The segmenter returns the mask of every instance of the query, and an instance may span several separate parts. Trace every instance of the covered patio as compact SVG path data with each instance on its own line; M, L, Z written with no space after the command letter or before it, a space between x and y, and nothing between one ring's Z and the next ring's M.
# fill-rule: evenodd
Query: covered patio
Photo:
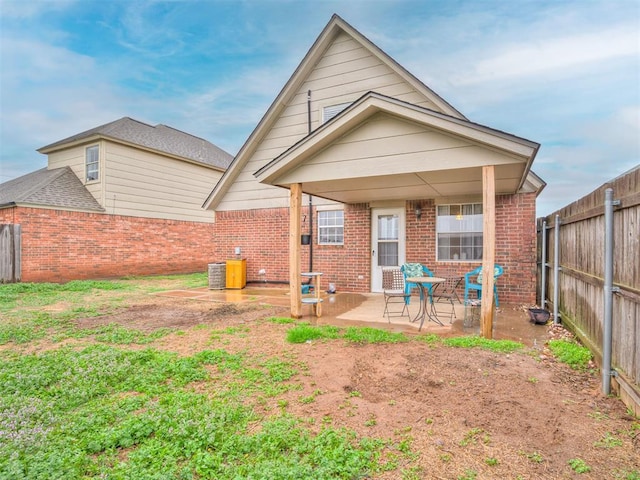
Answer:
M255 173L255 177L262 183L286 188L290 190L289 275L291 316L297 318L304 316L301 300L301 219L303 193L346 204L392 205L426 199L443 201L482 200L483 214L483 239L482 266L485 271L493 271L496 255L496 195L514 195L526 186L535 190L537 177L529 170L539 145L531 141L369 91L341 113L308 135ZM481 310L480 334L492 339L494 318L493 275L484 275L482 279L483 300ZM369 245L373 253L376 246Z

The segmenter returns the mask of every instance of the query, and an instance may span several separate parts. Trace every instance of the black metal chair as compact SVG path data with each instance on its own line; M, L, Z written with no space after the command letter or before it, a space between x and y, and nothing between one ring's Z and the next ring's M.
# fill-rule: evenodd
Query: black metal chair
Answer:
M410 294L405 292L404 277L403 273L399 267L382 267L382 284L385 303L385 307L383 315L387 316L388 321L390 324L390 317L401 317L405 315L409 318L408 301ZM391 311L389 306L395 303L402 306L402 310L398 311Z
M450 277L445 279L445 282L438 284L432 293L433 302L440 302L444 301L451 304L450 323L452 323L453 319L457 318L455 310L454 302L462 303L459 298L456 290L460 285L462 283L463 277Z

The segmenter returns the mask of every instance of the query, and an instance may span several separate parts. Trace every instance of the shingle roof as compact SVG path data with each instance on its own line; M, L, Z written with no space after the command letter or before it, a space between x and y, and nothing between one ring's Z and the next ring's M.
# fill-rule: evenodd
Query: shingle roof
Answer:
M104 137L123 141L180 157L208 165L224 169L228 167L233 159L233 156L206 140L161 124L152 126L128 117L124 117L120 119L77 134L38 149L39 153L47 153L67 144L92 137Z
M69 167L48 170L44 168L9 181L4 183L0 184L0 206L11 203L36 205L84 210L99 211L105 211Z

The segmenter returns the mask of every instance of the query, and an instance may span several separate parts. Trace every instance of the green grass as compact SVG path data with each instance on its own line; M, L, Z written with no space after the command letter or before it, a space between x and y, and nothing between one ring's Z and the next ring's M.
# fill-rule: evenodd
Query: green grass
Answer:
M279 358L258 359L221 350L207 350L187 358L155 350L127 350L105 345L95 345L78 351L67 347L37 355L1 354L0 359L0 473L0 478L54 478L77 479L93 477L123 478L206 478L215 479L256 478L316 478L320 479L363 478L385 467L380 459L382 448L391 448L382 440L359 438L347 429L325 428L313 434L302 420L283 414L259 417L250 400L286 390L286 385L294 385L298 369L290 362ZM216 366L214 374L206 365ZM252 426L260 421L259 430Z
M591 353L589 349L573 341L561 340L550 340L548 343L549 348L559 361L568 365L572 368L578 370L586 370L592 357Z
M84 294L102 290L124 290L129 288L125 283L114 281L72 281L64 284L46 283L24 283L0 284L0 311L8 311L20 306L26 306L39 307L52 304L63 300L68 301L78 297L78 294Z
M295 326L288 330L286 337L288 342L293 343L303 343L316 340L329 339L335 339L339 338L340 330L338 327L328 326L314 326L304 323Z
M289 317L270 317L265 320L268 322L276 324L292 324L296 322L297 321Z
M570 466L572 470L579 474L591 472L591 467L587 465L585 461L579 458L573 458L575 459L571 459L567 462L569 466Z
M349 327L343 335L342 337L348 341L354 343L364 344L371 343L398 343L407 342L408 338L402 333L394 333L384 330L367 327Z
M479 348L500 353L511 353L520 350L524 347L521 343L509 340L499 340L487 339L477 336L464 336L462 337L458 337L446 338L442 340L442 343L447 346L461 348Z
M363 344L374 343L397 343L410 341L405 335L400 333L394 333L379 329L367 327L350 327L345 330L332 326L327 325L321 326L314 326L304 323L290 328L287 332L287 340L291 343L301 343L310 342L316 340L343 339L351 343Z
M83 349L61 348L31 355L2 351L0 360L0 478L213 478L217 479L254 478L316 478L321 479L364 478L381 471L394 470L409 453L384 440L358 437L350 430L330 427L331 421L312 431L309 422L286 415L287 401L278 397L290 391L303 388L298 379L309 367L285 358L252 357L245 353L230 353L223 350L205 350L187 358L153 349L128 349L128 345L146 345L170 332L165 328L148 333L111 323L86 330L77 328L76 319L104 315L127 305L127 300L166 288L185 288L206 285L206 274L171 277L149 277L97 282L91 281L62 284L14 284L0 286L0 308L8 321L0 323L0 344L24 344L46 338L55 342L70 338L89 338L97 343ZM291 342L338 338L359 343L407 341L401 336L374 329L340 329L332 326L314 327L301 323L290 328L287 336ZM232 327L214 333L221 335L246 335L249 329ZM270 397L277 406L276 413L263 413ZM314 401L322 392L318 389L302 402ZM294 320L273 318L272 323L291 324ZM382 460L383 449L394 461Z
M599 440L593 443L595 447L609 449L617 447L624 445L623 444L622 440L613 435L609 432L605 432L604 436Z

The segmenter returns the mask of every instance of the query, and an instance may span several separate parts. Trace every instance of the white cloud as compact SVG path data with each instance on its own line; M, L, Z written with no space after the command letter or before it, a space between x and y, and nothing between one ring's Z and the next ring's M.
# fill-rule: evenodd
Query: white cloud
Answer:
M53 1L33 0L26 1L24 0L0 0L0 10L1 16L7 18L26 19L42 15L54 11L64 11L79 0L57 0Z
M639 8L636 0L538 2L410 1L299 2L295 1L195 2L96 2L2 0L2 48L0 132L0 181L43 167L45 158L35 152L35 148L126 115L151 123L163 123L212 141L232 154L237 152L331 16L336 12L471 119L543 144L533 169L549 184L539 199L539 213L550 213L638 163L639 104ZM85 33L98 34L82 45Z
M597 68L598 63L613 59L640 55L640 38L637 28L615 26L604 30L578 35L541 39L530 42L507 45L506 49L496 44L493 51L485 51L483 57L464 72L451 78L454 86L476 85L487 82L521 78L552 77L574 76L580 67Z

